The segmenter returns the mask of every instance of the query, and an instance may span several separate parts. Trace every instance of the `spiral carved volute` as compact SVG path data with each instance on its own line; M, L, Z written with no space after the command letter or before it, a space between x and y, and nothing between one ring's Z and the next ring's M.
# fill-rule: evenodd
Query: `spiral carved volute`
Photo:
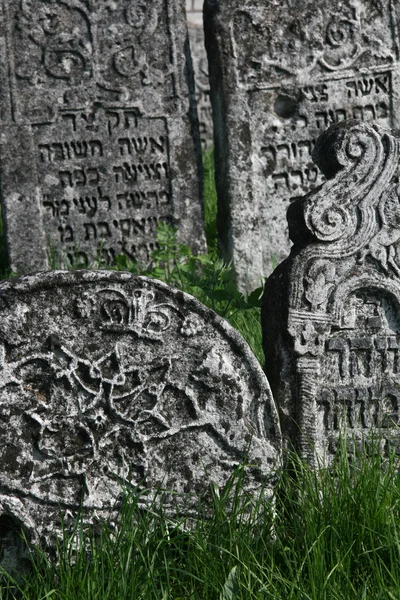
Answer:
M306 227L318 241L333 243L332 251L337 244L345 252L346 242L357 247L357 240L366 240L363 231L371 230L371 222L374 218L373 212L383 191L393 176L397 166L399 151L399 143L393 136L377 127L368 125L359 121L353 120L336 124L325 132L318 140L312 157L329 180L307 198L304 204L304 219Z

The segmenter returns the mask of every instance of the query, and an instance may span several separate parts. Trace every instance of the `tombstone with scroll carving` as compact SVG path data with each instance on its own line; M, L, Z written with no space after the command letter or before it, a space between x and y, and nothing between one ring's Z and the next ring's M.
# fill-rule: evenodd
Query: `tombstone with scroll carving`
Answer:
M11 268L20 272L48 267L48 249L60 249L60 259L65 263L91 264L93 260L111 264L119 253L146 264L155 245L157 223L161 221L177 226L180 239L198 252L206 249L202 226L201 187L201 158L184 3L171 0L161 1L122 0L98 2L90 0L18 2L3 0L0 5L0 165L3 210Z
M322 186L294 203L288 212L289 230L294 244L291 255L274 272L266 282L263 304L263 328L266 371L275 399L280 406L282 431L298 449L304 458L312 462L318 457L330 464L339 440L345 431L351 445L367 443L372 430L385 451L389 445L400 451L400 198L399 175L400 140L381 128L352 120L332 126L317 141L314 159L328 179Z
M148 489L150 495L140 497L142 504L151 503L156 490L170 490L163 498L163 509L169 513L198 511L198 499L207 496L211 482L222 487L240 462L248 463L244 483L249 492L261 488L271 491L280 450L280 436L276 410L266 377L244 340L227 322L193 298L160 282L118 271L56 271L6 280L0 286L0 518L21 526L34 540L47 539L60 529L60 507L65 515L67 527L81 506L85 522L106 518L126 491Z
M205 0L205 31L210 70L211 98L214 116L217 188L219 200L219 231L225 256L232 260L241 289L252 289L259 286L261 277L270 274L275 263L288 257L290 245L285 216L289 203L321 184L325 178L310 157L318 136L333 123L351 118L377 123L384 127L399 128L399 70L398 29L400 21L400 4L389 0L347 0L337 3L326 0L281 0Z

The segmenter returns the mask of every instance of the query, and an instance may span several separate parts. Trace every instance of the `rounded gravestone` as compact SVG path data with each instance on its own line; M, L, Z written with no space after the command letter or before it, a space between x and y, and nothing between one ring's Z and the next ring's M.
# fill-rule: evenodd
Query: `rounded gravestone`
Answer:
M222 487L239 463L249 462L246 485L250 491L262 485L272 486L273 474L280 452L280 437L277 415L268 383L259 365L240 335L223 320L192 297L157 281L124 273L102 271L45 272L0 283L0 517L23 526L33 540L49 540L60 527L60 512L74 516L82 505L86 521L109 514L124 489L162 489L177 491L179 496L166 496L171 508L185 502L189 496L205 493L211 481Z

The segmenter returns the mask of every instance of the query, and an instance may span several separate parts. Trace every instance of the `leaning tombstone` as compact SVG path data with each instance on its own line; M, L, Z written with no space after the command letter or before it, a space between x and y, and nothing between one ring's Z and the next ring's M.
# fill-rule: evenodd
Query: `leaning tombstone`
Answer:
M282 432L311 464L317 459L329 465L344 435L351 447L361 448L370 443L371 436L380 441L383 451L400 448L400 201L399 172L400 140L381 128L353 120L331 126L318 140L312 157L328 179L322 186L292 204L288 212L289 231L294 245L290 256L274 272L266 282L262 313L266 373L281 413Z
M213 107L217 187L219 203L219 232L225 257L232 260L240 290L251 290L260 285L261 278L270 274L275 264L288 256L290 247L285 215L289 204L323 182L323 175L311 160L311 154L317 137L331 124L350 118L373 121L386 128L399 127L399 71L398 30L400 15L398 3L387 0L377 3L370 0L336 2L308 0L285 1L265 0L205 0L205 36L210 68L211 100Z
M7 523L6 532L22 528L29 540L49 545L60 532L62 516L67 531L81 510L83 523L91 525L110 516L127 489L136 494L141 508L152 506L155 497L162 496L164 514L197 514L199 497L207 503L210 485L224 486L239 464L246 463L244 485L249 494L263 489L270 496L280 453L280 436L276 410L266 377L244 340L227 322L192 297L157 281L119 271L56 271L7 280L0 284L0 523ZM6 545L8 564L12 563L15 539L0 539L0 547Z
M95 3L91 1L58 2L5 0L0 7L0 189L10 267L20 273L49 267L49 250L59 251L58 261L86 266L96 261L110 265L120 253L147 265L156 243L156 227L162 221L178 227L180 240L197 252L206 249L202 227L201 154L184 4L175 0L144 2L139 0Z
M212 113L210 97L210 88L208 70L208 63L204 40L203 19L203 0L186 0L186 9L192 60L195 79L196 99L202 148L206 150L210 149L213 144L213 136Z

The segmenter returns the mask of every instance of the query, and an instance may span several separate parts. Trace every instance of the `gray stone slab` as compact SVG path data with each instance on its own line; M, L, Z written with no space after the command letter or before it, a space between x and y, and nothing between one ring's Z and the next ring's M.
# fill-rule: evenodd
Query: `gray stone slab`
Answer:
M59 249L65 260L89 265L97 257L110 264L119 252L146 264L155 244L155 228L160 220L178 226L180 239L197 251L205 250L202 210L201 160L193 78L183 0L143 2L139 0L116 0L98 3L91 0L17 2L2 0L0 4L0 152L1 194L11 269L21 273L48 267L48 247Z
M165 495L163 507L168 514L178 510L197 513L197 497L206 497L211 482L223 487L237 465L248 460L251 466L246 469L245 485L250 493L265 484L267 493L271 491L275 469L280 456L280 436L276 410L266 377L244 340L229 324L195 299L160 282L119 272L87 271L55 271L4 281L0 285L0 518L23 526L33 541L49 541L60 529L60 507L69 527L82 504L84 522L90 523L108 516L125 489L173 490L175 495ZM141 498L143 508L152 501L152 493Z
M209 150L213 145L213 131L212 110L210 98L210 87L208 69L208 61L204 41L204 36L203 25L198 25L192 24L189 20L190 15L188 15L188 28L195 80L196 100L199 121L200 137L203 150Z
M219 201L219 227L222 247L226 258L232 259L240 288L246 291L260 285L260 278L269 274L275 262L279 262L288 255L290 246L285 215L290 202L321 184L324 178L311 159L311 153L317 136L331 124L349 118L373 121L385 127L399 127L399 4L390 0L345 0L341 2L306 0L205 0L205 30L210 69L211 98L214 115L216 170Z
M204 40L203 15L203 0L186 0L186 9L189 35L195 80L196 97L202 148L206 150L210 149L213 145L213 133L212 112L210 98L210 88L208 70L208 62Z
M266 282L262 314L266 373L280 410L282 431L305 459L314 464L317 459L330 465L336 452L341 435L346 433L351 448L370 444L373 435L384 453L390 448L400 451L400 204L399 173L400 139L379 127L353 120L334 125L319 138L314 153L314 159L328 179L321 187L293 203L288 211L289 231L294 244L291 255L274 272Z

